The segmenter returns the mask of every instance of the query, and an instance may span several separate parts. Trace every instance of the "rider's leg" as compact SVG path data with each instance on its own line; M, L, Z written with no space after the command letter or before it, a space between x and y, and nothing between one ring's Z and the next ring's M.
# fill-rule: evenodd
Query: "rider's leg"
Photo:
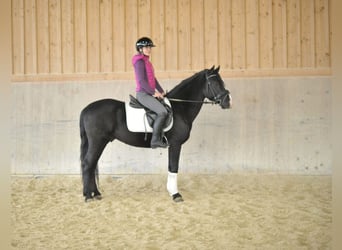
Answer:
M142 92L137 92L137 97L138 101L146 107L155 112L157 115L153 125L153 132L151 142L151 147L153 148L160 147L165 148L168 146L167 142L163 142L163 129L165 125L165 123L167 119L167 111L165 107L154 97L146 93Z

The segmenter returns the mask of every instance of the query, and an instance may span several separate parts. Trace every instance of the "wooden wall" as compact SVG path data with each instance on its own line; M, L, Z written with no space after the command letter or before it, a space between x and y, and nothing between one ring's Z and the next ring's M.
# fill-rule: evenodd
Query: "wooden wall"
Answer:
M13 81L67 80L98 79L133 79L131 58L135 51L135 41L142 36L150 36L157 46L153 52L152 60L159 78L175 78L189 76L189 72L198 71L213 65L221 65L221 72L224 77L259 76L330 75L331 61L330 0L324 0L12 0L12 31Z

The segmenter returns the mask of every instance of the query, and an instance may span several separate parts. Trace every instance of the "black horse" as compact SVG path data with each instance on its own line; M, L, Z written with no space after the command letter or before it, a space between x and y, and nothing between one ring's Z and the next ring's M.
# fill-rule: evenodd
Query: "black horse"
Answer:
M134 133L129 131L126 124L126 114L124 102L112 99L103 99L92 103L83 109L80 115L80 123L81 153L80 157L83 182L83 193L86 201L89 199L100 199L101 195L97 187L96 177L97 163L107 143L116 139L132 146L150 148L151 133L146 138L145 133ZM219 74L219 68L211 67L213 68L203 70L184 80L169 92L166 95L171 102L173 111L173 127L165 134L168 140L169 145L168 152L168 167L169 175L173 175L173 180L168 180L168 191L175 201L182 201L182 196L178 193L177 184L177 179L174 179L178 172L181 148L182 144L188 140L194 119L195 119L204 103L213 103L218 104L224 109L231 108L231 101L230 92L224 88L224 83ZM210 102L203 101L206 97Z

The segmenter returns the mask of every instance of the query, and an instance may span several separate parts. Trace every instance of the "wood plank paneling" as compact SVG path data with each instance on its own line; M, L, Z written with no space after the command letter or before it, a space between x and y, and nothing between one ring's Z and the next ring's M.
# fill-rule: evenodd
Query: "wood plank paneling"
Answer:
M314 8L315 8L314 4L315 2L311 0L302 0L301 3L301 57L302 67L307 68L315 67L315 35Z
M25 74L29 75L32 74L36 74L37 72L37 39L36 16L36 1L34 0L26 0L24 3L24 12L25 10L24 19L25 20L24 27L25 47L25 51L23 56L25 57ZM12 45L16 45L15 43Z
M315 9L315 37L316 45L315 43L316 59L316 67L330 67L330 37L329 14L329 0L316 0Z
M49 42L50 42L49 46L50 54L49 52L50 68L50 73L54 74L61 73L62 71L62 51L61 28L61 4L60 0L49 0L49 13L48 11L49 17Z
M87 56L88 54L87 63L88 63L87 68L88 72L92 73L93 72L99 72L100 70L100 34L101 36L100 29L100 18L99 1L97 0L87 0Z
M259 3L259 33L260 31L259 36L260 42L259 40L260 48L259 46L260 56L260 67L263 68L268 69L273 68L273 24L272 17L273 19L272 12L272 1L266 0L260 0Z
M24 2L21 0L13 0L12 3L12 46L13 50L12 59L12 74L14 74L23 75L25 71L25 58L24 54L25 50L25 39L24 26L25 22L24 17Z
M158 73L158 77L179 78L213 65L221 65L221 74L227 77L246 76L313 75L330 74L330 41L331 37L330 26L330 0L150 0L12 0L12 68L14 81L89 79L133 79L131 59L135 52L135 41L142 36L150 36L157 46L154 50L151 59Z
M113 67L113 62L112 58L113 52L112 47L113 49L113 37L112 22L113 24L112 17L113 17L112 12L112 1L110 0L104 0L100 2L100 39L101 37L100 44L100 49L101 47L100 54L100 71L103 72L111 72Z
M62 72L65 73L73 73L75 72L74 61L75 60L74 53L74 8L73 1L67 0L62 0L61 3L61 19L62 25L61 23L62 35Z
M37 6L37 20L36 24L37 28L37 61L38 65L37 66L38 74L46 74L50 73L50 57L49 52L50 54L49 47L50 42L49 37L49 8L48 4L49 2L45 0L36 0Z
M75 11L74 15L75 21L74 19L75 25L74 23L75 45L74 44L75 51L75 73L83 73L87 72L87 16L86 12L87 8L87 2L83 0L74 0Z
M219 64L222 68L227 69L231 69L232 67L232 24L231 15L232 11L231 6L231 1L222 0L218 0L218 38L219 56Z
M216 65L218 61L218 29L217 31L218 23L218 17L217 19L218 8L217 1L208 0L204 0L204 38L205 44L204 42L205 58L205 67L211 67L212 65Z
M138 37L146 37L144 36L150 37L151 35L151 9L150 0L138 0L138 22L137 20L138 26Z
M191 68L191 43L190 20L190 0L180 0L178 4L178 57L178 68L181 70L190 70Z
M232 57L232 62L233 60L232 68L235 69L242 69L246 68L246 26L245 19L246 21L245 14L245 1L236 0L232 0L232 9L234 9L234 12L232 14L232 52L233 50Z
M153 53L152 58L153 62L158 66L157 71L164 71L166 70L165 63L165 40L164 36L165 16L164 1L156 0L151 0L151 17L153 21L151 25L151 33L152 31L151 37L153 38L153 42L155 43L157 47Z
M301 0L288 0L287 3L287 59L287 66L290 68L299 68L301 65L301 25L300 27L301 21Z
M191 41L192 55L191 53L192 66L193 70L199 70L204 68L205 66L205 56L204 50L205 52L204 37L204 0L191 0L191 8L190 12L191 18L190 23L191 21Z
M126 0L125 3L125 21L126 19L125 26L124 26L126 30L125 35L125 50L126 66L124 70L127 72L133 71L133 69L131 59L133 55L135 52L135 44L138 38L138 11L137 0Z
M178 51L178 42L177 35L178 35L177 31L178 27L177 16L177 3L179 2L172 0L165 0L165 31L164 29L165 35L165 61L166 69L173 71L179 70L178 69L178 57L177 59Z
M125 0L113 0L112 7L113 5L112 15L113 13L113 22L112 26L113 26L112 30L107 32L112 32L113 36L113 49L112 53L113 69L111 69L115 72L123 72L125 69L126 61L130 61L130 57L126 59L125 52L126 48L125 39L126 34L125 21Z
M272 31L273 35L273 68L287 68L287 14L286 10L287 4L286 6L287 0L273 0L273 10L272 14L277 21L275 22L273 21Z
M258 25L259 15L258 0L246 0L246 65L247 69L257 69L259 66L259 23Z

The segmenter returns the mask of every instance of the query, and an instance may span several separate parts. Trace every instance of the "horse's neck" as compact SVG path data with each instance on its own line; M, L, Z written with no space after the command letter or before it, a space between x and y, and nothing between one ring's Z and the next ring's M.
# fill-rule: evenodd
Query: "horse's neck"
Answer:
M193 79L193 82L187 84L189 84L188 86L184 86L184 88L179 91L179 94L175 94L176 98L182 99L188 101L196 101L194 102L186 102L182 103L182 108L184 112L185 117L184 118L190 122L192 123L195 119L199 113L202 107L204 99L203 90L202 92L203 87L201 83L204 80L200 78L204 76L199 75L197 78Z
M198 73L186 80L185 80L173 89L170 93L170 97L187 100L203 101L204 97L202 92L203 86L202 82L204 81L203 78L204 78L203 74L199 73Z
M195 120L201 109L203 104L202 103L198 103L196 104L188 105L186 108L187 112L185 113L187 114L186 117L187 120L192 123Z

